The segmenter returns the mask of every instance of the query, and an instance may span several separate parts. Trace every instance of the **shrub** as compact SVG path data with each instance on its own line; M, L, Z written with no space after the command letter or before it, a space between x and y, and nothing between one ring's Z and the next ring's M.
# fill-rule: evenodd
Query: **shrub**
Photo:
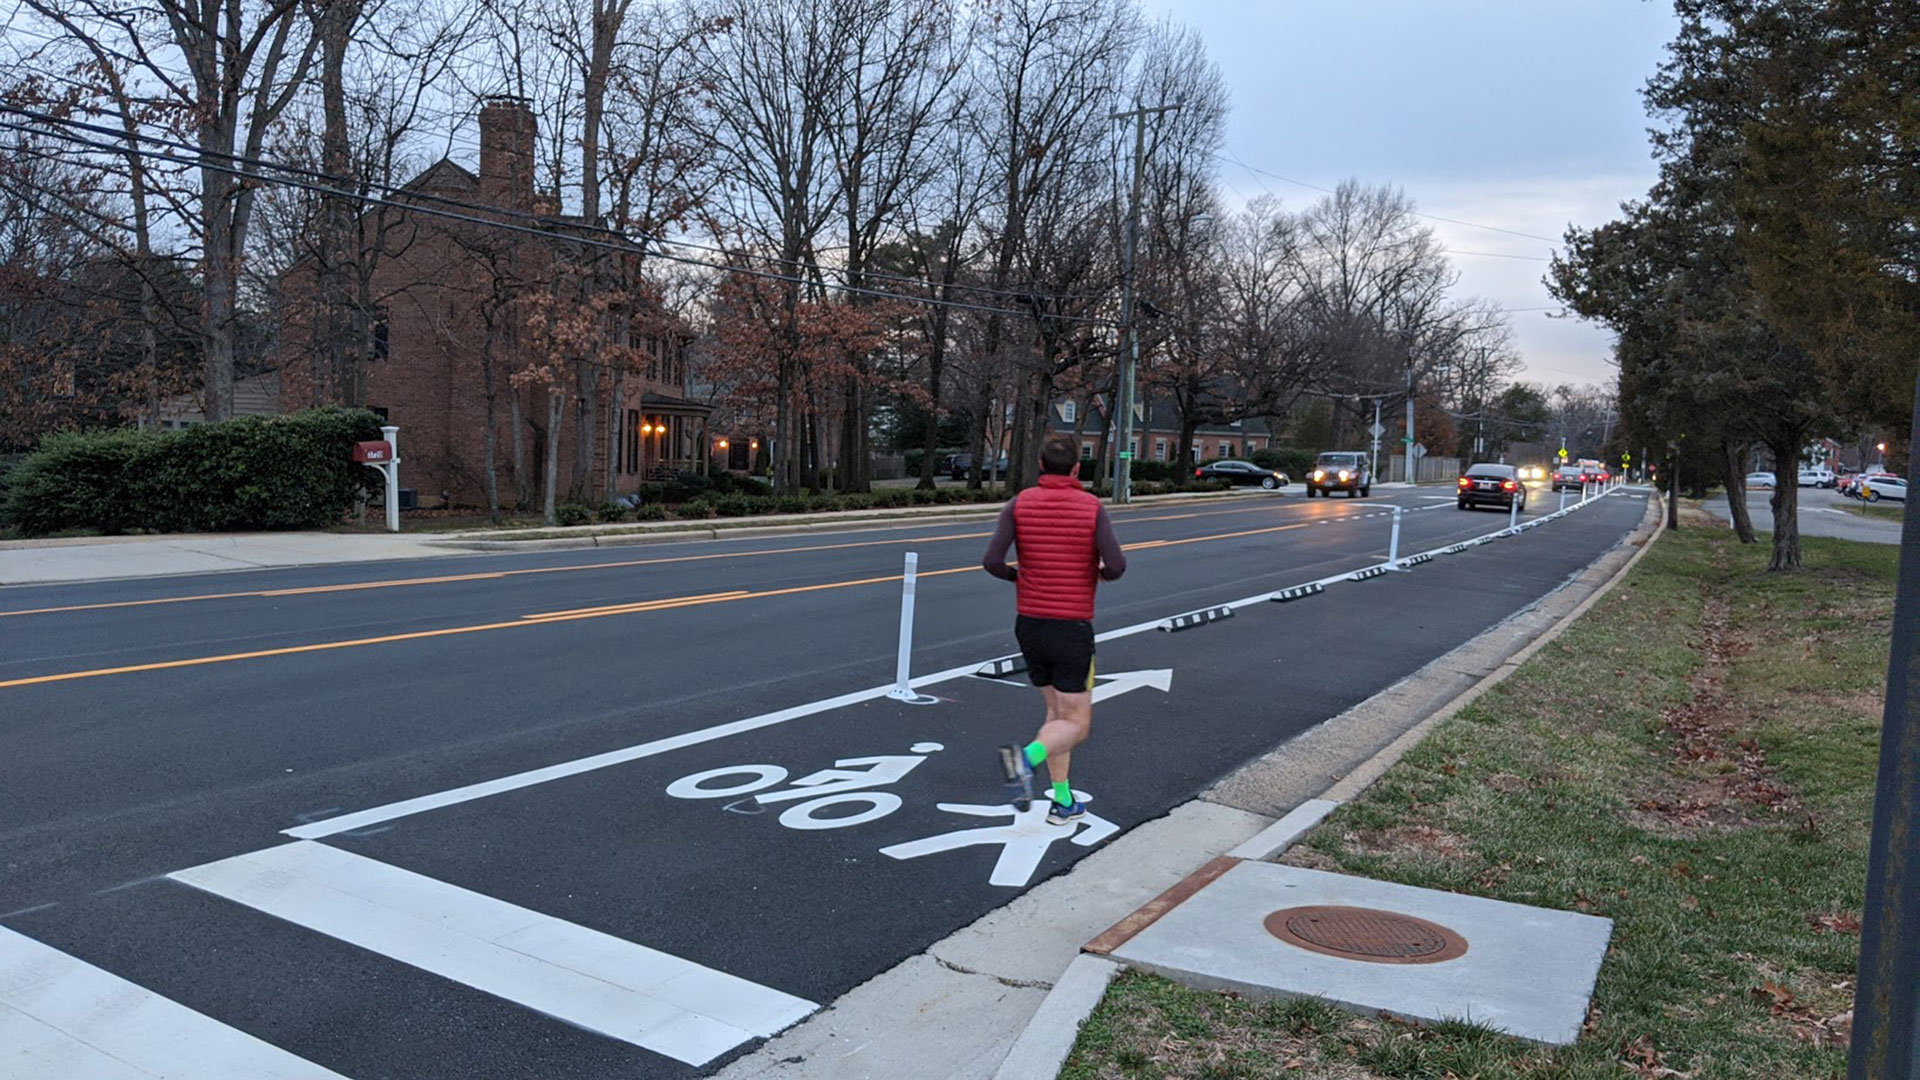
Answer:
M633 516L636 521L661 521L668 520L669 514L665 506L655 503L644 503L634 509Z
M1272 447L1252 453L1247 459L1264 468L1277 469L1288 474L1289 478L1298 481L1310 472L1316 455L1312 450L1292 447Z
M358 498L379 488L379 474L349 459L351 444L380 438L378 418L366 410L316 409L284 417L247 417L170 432L122 430L52 435L11 474L3 516L28 536L73 529L180 531L222 531L317 528L337 523Z
M555 520L558 525L568 527L587 525L592 518L590 510L583 504L569 502L560 504L555 508Z
M603 503L596 507L594 513L597 520L603 523L610 523L622 521L626 516L629 509L619 503L610 501Z

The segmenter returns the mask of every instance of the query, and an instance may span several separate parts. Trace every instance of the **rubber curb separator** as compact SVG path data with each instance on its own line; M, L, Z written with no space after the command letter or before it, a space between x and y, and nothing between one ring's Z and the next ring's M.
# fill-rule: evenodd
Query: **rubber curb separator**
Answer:
M1234 608L1230 605L1219 605L1174 616L1160 622L1158 628L1167 632L1175 632L1203 625L1234 616Z

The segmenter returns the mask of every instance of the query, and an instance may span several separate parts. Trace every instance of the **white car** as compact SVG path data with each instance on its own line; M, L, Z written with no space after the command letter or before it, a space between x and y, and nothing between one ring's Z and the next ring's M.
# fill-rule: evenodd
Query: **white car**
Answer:
M1860 484L1862 498L1869 502L1874 502L1884 498L1906 501L1907 483L1905 478L1889 475L1875 475L1864 478Z
M1752 472L1745 477L1745 486L1750 489L1765 488L1770 489L1775 486L1775 475L1771 472Z
M1831 470L1822 466L1800 470L1798 477L1798 487L1833 488L1837 482L1837 477Z

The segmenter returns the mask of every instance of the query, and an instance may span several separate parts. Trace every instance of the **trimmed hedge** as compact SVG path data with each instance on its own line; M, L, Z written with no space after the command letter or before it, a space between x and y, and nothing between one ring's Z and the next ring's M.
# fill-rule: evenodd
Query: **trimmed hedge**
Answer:
M109 534L143 530L159 532L277 530L318 528L336 524L363 494L378 491L379 473L349 459L352 443L380 439L379 418L366 410L316 409L284 417L246 417L174 431L119 430L51 435L8 475L0 517L29 537L85 528Z

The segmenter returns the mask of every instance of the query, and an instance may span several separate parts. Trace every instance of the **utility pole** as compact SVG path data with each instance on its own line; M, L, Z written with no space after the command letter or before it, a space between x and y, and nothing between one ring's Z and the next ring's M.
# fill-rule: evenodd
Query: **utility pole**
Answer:
M1920 846L1914 842L1920 825L1920 559L1920 513L1909 500L1905 511L1869 856L1850 1057L1849 1080L1916 1080L1920 1075L1920 954ZM1920 464L1920 383L1917 379L1909 465Z
M1130 502L1133 421L1140 347L1137 322L1136 271L1140 208L1145 153L1144 134L1146 117L1172 111L1181 107L1179 102L1142 108L1137 101L1134 110L1111 113L1110 120L1133 119L1135 126L1133 166L1124 258L1122 318L1129 340L1123 359L1124 370L1119 391L1120 418L1117 463L1113 489L1113 500L1117 505Z

